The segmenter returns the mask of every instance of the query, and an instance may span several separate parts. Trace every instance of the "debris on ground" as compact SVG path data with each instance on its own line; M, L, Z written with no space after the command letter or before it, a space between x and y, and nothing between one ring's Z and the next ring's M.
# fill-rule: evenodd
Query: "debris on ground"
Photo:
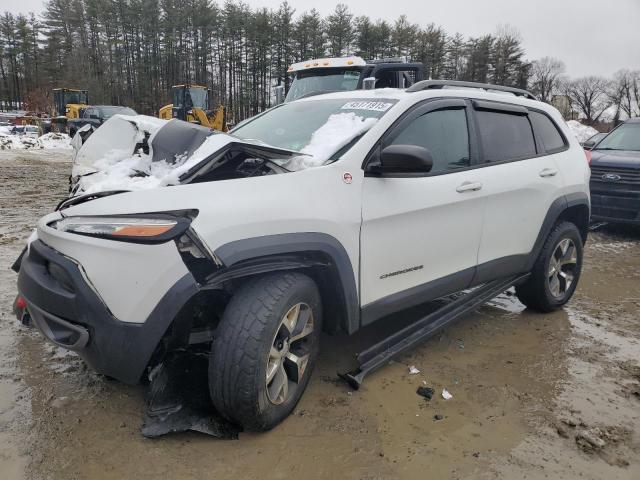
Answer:
M141 431L145 437L152 438L175 432L194 431L225 439L236 439L240 431L239 427L223 419L215 410L210 399L208 389L208 358L206 354L182 351L172 354L151 372L147 406Z
M440 414L435 414L433 418L434 418L435 421L440 421L444 419L444 416Z
M431 400L435 392L436 391L432 388L425 386L419 386L417 390L417 394L421 396L422 396L428 400Z
M600 437L600 433L599 429L591 429L589 430L583 430L578 433L575 438L576 444L584 451L588 453L598 450L602 449L607 443Z
M412 366L409 366L409 374L412 375L419 374L420 372L419 368L418 370L414 365L410 365Z
M442 392L442 396L445 400L449 400L454 397L453 396L446 388L443 388Z

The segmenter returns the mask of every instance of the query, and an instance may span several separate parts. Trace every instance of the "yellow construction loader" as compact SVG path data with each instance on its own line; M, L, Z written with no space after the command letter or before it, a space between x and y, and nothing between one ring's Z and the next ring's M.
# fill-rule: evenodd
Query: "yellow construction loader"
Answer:
M67 120L80 118L81 110L88 106L88 91L68 88L53 88L54 110L54 114L51 120L52 130L66 132L67 128Z
M209 91L206 86L187 84L177 85L172 87L172 95L173 103L162 107L159 112L159 118L168 120L174 118L202 125L209 128L220 131L227 131L225 115L225 107L221 104L216 111L211 111L209 107Z

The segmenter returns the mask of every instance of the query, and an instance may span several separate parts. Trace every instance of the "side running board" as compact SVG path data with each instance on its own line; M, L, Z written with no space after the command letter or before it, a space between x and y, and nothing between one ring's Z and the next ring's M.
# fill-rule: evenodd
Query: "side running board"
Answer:
M388 363L393 357L413 347L420 342L431 336L439 330L460 317L474 310L512 286L526 279L529 275L528 273L490 282L456 298L439 309L407 326L361 352L357 356L358 368L351 372L338 375L357 391L362 384L364 377Z

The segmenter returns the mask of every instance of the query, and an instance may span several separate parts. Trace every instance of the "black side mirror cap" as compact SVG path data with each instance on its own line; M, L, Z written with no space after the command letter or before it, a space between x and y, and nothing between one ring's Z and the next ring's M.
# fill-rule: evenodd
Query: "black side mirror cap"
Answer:
M424 174L430 172L433 166L433 158L431 152L427 149L423 147L415 145L401 145L390 145L381 150L380 157L380 164L369 165L369 170L375 174L404 174L417 173Z

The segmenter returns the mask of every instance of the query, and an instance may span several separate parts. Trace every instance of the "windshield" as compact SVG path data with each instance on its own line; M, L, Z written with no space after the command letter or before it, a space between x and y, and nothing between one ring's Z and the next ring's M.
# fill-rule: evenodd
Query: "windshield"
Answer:
M317 69L306 71L297 72L292 84L286 97L286 101L292 101L311 94L317 94L336 91L348 91L357 89L361 71L360 69L346 68L332 68L328 69Z
M185 106L188 108L193 108L208 109L208 105L207 96L208 93L206 89L198 88L190 88L187 92L187 97L185 100ZM188 99L190 95L190 100Z
M640 123L625 123L610 133L596 146L595 150L615 150L636 151L640 151Z
M65 104L87 104L87 93L79 91L77 92L65 92Z
M116 114L129 115L138 115L133 109L127 107L111 106L108 107L101 107L100 109L102 116L105 120L111 117Z
M287 103L270 110L232 131L233 135L248 140L258 141L276 147L303 152L307 155L298 157L297 161L283 166L289 169L299 169L322 165L344 153L356 143L358 139L376 123L397 101L390 99L375 99L348 98L344 99L322 99Z

